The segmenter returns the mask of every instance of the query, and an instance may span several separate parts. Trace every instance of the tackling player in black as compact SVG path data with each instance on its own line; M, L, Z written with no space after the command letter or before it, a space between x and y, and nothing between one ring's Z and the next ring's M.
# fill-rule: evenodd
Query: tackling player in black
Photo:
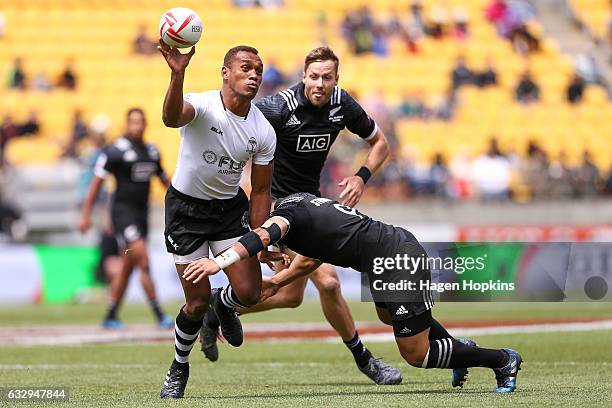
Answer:
M420 282L429 282L431 277L427 262L421 262L416 268L394 265L377 276L373 271L376 259L394 259L399 256L415 260L426 259L426 252L410 232L372 219L354 209L331 200L304 193L298 193L277 201L270 218L259 228L246 234L227 251L212 260L204 258L193 263L184 271L184 278L189 281L197 282L242 259L252 256L272 244L277 243L299 253L288 268L265 280L262 291L262 299L271 296L281 287L300 277L309 274L322 262L353 268L368 275L372 294L376 304L376 309L381 321L392 326L400 354L412 366L419 368L446 368L467 371L467 367L488 367L494 371L497 381L496 391L502 393L513 392L516 387L516 377L522 361L521 357L516 351L509 349L486 349L462 342L452 337L432 316L433 301L429 289L420 289ZM385 283L414 282L416 290L382 291L372 282L381 278Z
M363 165L356 175L345 178L339 185L342 189L340 197L344 204L352 207L358 203L370 175L380 167L388 155L388 143L383 133L357 102L344 90L337 86L338 78L339 59L329 47L320 47L311 51L305 58L304 73L302 82L275 95L264 98L256 104L274 128L277 140L271 192L273 199L299 192L307 192L319 196L320 175L331 146L342 130L346 128L360 137L370 145L370 150ZM401 382L401 373L396 369L375 358L361 341L349 308L341 292L339 280L334 267L329 264L322 264L310 277L318 291L323 312L326 318L339 335L352 354L359 369L378 384L397 384ZM279 308L293 308L301 305L308 279L304 277L283 288L274 296L259 304L238 311L243 314ZM216 342L218 330L214 317L208 312L201 332L202 350L207 358L214 362L218 357Z
M80 230L84 234L91 226L90 213L107 174L111 174L115 177L116 185L111 207L111 214L113 229L123 253L122 272L111 280L111 302L102 326L113 329L122 329L124 325L117 316L118 309L125 293L131 273L135 267L139 267L141 283L161 328L171 328L175 325L173 319L162 311L156 299L155 288L150 274L146 240L148 229L148 204L151 178L156 175L167 189L170 182L161 165L159 150L154 146L144 142L144 132L146 128L146 119L143 109L133 108L127 112L127 130L126 134L104 149L97 162L94 170L95 176L91 183L87 197L83 205Z

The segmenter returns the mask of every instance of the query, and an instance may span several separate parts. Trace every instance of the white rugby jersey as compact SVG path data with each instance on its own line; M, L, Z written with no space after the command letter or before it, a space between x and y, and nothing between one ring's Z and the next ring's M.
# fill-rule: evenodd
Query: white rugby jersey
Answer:
M273 160L276 143L275 131L257 107L253 103L246 117L237 116L224 106L219 90L200 93L190 93L185 95L184 100L192 105L196 112L193 120L188 124L180 128L181 141L176 170L172 180L172 186L179 191L190 196L207 200L232 198L238 193L239 183L243 169L250 158L256 165L266 165Z

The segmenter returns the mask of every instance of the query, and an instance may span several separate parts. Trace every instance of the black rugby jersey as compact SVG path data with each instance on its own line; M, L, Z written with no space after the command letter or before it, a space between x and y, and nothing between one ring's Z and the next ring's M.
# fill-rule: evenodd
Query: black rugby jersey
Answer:
M394 256L397 252L397 248L406 238L405 231L400 228L375 220L351 208L329 199L317 197L311 194L298 193L279 200L270 216L284 217L290 224L289 230L279 243L284 245L302 255L340 266L351 267L359 271L366 272L371 269L373 257Z
M161 164L159 151L154 145L134 143L126 137L121 137L111 144L105 147L96 164L95 171L96 176L104 177L110 173L116 178L116 188L113 198L113 207L125 206L140 210L147 210L148 204L151 176L156 175L160 176L163 172Z
M300 83L275 95L261 99L256 105L275 129L277 140L274 162L274 169L272 181L272 195L277 198L300 192L308 192L319 196L320 175L331 146L342 129L346 128L366 140L374 136L377 128L375 123L355 100L344 90L336 86L329 103L319 108L311 104L304 94L304 84Z

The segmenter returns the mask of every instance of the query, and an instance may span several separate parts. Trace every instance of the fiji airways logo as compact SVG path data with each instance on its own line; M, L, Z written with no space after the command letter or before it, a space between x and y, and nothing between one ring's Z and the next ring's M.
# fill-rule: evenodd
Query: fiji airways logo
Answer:
M330 139L330 134L325 134L321 135L299 135L297 145L296 152L309 152L326 151L329 149Z
M337 113L341 110L342 106L339 106L335 108L330 110L329 115L329 121L335 123L340 121L343 119L344 115L336 115L336 113Z

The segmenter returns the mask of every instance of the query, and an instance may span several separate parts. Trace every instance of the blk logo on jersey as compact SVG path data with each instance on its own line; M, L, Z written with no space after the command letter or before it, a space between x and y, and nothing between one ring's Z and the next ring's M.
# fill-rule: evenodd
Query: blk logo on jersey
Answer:
M298 141L296 151L299 152L309 152L326 151L329 149L330 139L330 134L326 134L322 135L298 135Z
M213 126L209 129L212 131L222 136L223 136L223 131L219 129L217 129L217 128Z

